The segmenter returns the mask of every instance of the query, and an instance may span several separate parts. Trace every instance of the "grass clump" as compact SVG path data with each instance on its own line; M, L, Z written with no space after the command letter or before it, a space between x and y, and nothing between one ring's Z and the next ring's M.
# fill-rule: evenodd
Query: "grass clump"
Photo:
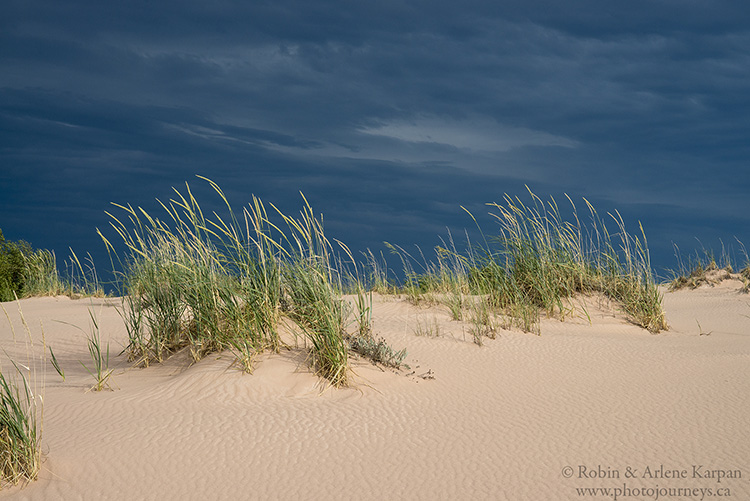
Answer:
M506 196L503 204L488 204L493 210L490 214L499 224L499 235L490 238L484 237L484 244L471 248L466 254L459 254L450 239L450 245L437 248L437 262L423 265L424 273L421 277L409 272L406 264L411 257L400 248L390 247L399 253L407 271L406 293L415 296L431 292L441 292L454 319L459 319L468 308L476 340L495 333L491 317L496 313L507 318L501 325L518 327L527 332L538 332L540 314L554 315L557 311L564 317L570 310L568 299L577 294L601 293L618 303L631 321L655 333L667 328L661 302L662 298L652 273L645 235L641 226L640 237L627 234L621 215L607 214L616 226L616 233L611 233L592 205L585 200L591 224L582 225L575 205L571 199L572 220L564 220L554 198L545 202L530 191L531 203L527 205L518 198ZM463 301L463 293L478 296L478 302Z
M92 362L91 368L82 362L80 363L96 381L95 385L91 388L97 391L101 391L105 388L110 388L109 380L113 372L109 367L109 358L110 352L109 341L103 349L102 345L99 326L97 317L91 309L89 311L91 323L91 335L87 338L87 342ZM53 363L57 363L53 354Z
M41 433L37 426L38 420L38 401L29 386L29 382L22 368L13 362L16 378L8 376L0 369L0 486L4 483L15 485L22 480L35 480L38 473L40 462L40 441Z
M86 335L91 362L90 366L81 361L78 361L84 368L96 381L95 385L91 387L92 390L101 391L105 388L111 389L109 382L111 376L114 371L109 368L109 361L110 351L109 342L103 347L97 314L93 311L93 305L88 309L89 315L89 324L90 334L78 326L67 322L59 321L58 322L71 326L79 330ZM49 351L51 358L51 363L58 374L65 380L64 370L59 364L50 346Z
M437 319L433 317L430 322L429 320L423 324L418 318L414 331L414 335L421 337L427 337L436 338L441 336L440 327Z
M81 296L105 296L90 255L82 263L71 249L71 255L66 265L66 278L62 278L58 271L55 252L44 249L35 249L25 241L14 242L6 241L0 229L0 302L12 301L16 297L51 296L67 294L72 297Z
M345 323L349 315L348 303L341 299L341 290L336 288L338 273L332 268L331 253L331 245L324 234L322 220L315 217L307 201L299 219L293 219L280 213L287 224L294 244L290 252L286 253L286 259L282 268L283 288L287 300L286 311L301 327L312 344L313 367L324 377L328 379L336 386L346 385L348 376L348 347L346 342Z
M36 378L32 378L32 364L28 359L25 365L12 360L10 370L0 364L0 489L5 485L16 485L20 482L36 480L41 462L41 443L43 411L43 383L41 392L36 389ZM30 331L19 304L19 313L27 335L27 356L33 343ZM11 327L15 340L15 330L6 310L2 307Z
M478 275L480 287L484 280L493 285L488 292L500 304L520 305L521 316L525 315L524 306L533 305L550 315L556 310L564 313L566 308L564 300L578 293L600 292L620 305L630 320L654 333L667 328L659 291L651 269L645 234L640 226L640 237L629 234L619 213L608 214L617 231L612 234L591 204L586 199L590 224L582 225L575 204L569 199L573 215L570 221L564 221L554 198L545 203L530 191L533 205L524 205L520 200L506 196L506 205L490 204L499 212L494 215L500 224L501 233L497 240L500 248L486 254L486 260Z
M0 229L0 302L12 301L17 296L24 296L27 289L27 283L30 279L27 264L28 259L36 255L35 251L28 243L23 241L15 242L7 241Z
M743 244L738 241L745 256L746 267L734 274L733 260L722 242L722 249L717 260L714 251L703 248L702 253L696 252L688 257L686 263L682 258L679 249L675 244L675 253L678 263L678 270L669 270L671 277L667 283L668 291L674 291L686 288L695 289L703 285L713 286L725 280L736 279L743 281L743 291L747 290L750 283L750 262Z
M187 185L184 194L175 189L175 197L162 205L167 215L163 220L153 217L141 208L114 204L126 213L121 219L111 214L112 226L125 243L129 254L124 259L121 279L124 291L122 315L126 322L129 336L128 352L130 359L143 363L160 362L171 353L186 347L195 361L210 353L231 348L244 369L250 371L255 354L267 349L278 350L282 345L278 332L278 324L282 314L294 320L312 344L312 362L317 372L337 386L347 383L348 355L344 329L348 313L347 304L340 298L339 273L332 267L331 246L324 234L322 218L317 219L307 201L299 218L288 217L272 206L288 229L285 233L271 220L263 203L256 197L239 215L233 211L223 192L215 183L205 178L226 206L228 215L224 217L215 212L207 218ZM115 248L100 232L109 249Z

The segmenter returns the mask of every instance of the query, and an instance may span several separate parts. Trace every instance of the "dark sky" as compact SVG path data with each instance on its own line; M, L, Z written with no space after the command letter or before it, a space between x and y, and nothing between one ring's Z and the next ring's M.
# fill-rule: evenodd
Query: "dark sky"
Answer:
M154 198L169 199L171 188L189 181L207 209L220 206L195 174L207 175L223 187L238 210L255 194L291 213L301 209L300 190L325 217L328 234L358 249L384 250L382 241L430 249L449 228L457 235L474 224L459 206L471 208L488 234L494 225L483 204L502 200L504 192L527 200L525 184L540 196L587 198L602 212L619 210L633 232L642 220L656 267L674 267L673 242L686 254L703 245L719 250L721 242L738 250L736 238L750 245L750 168L750 6L744 1L659 0L641 1L389 1L198 1L124 2L5 0L0 5L0 226L8 239L23 239L67 257L69 248L106 257L95 228L106 228L110 202L129 203L156 210Z

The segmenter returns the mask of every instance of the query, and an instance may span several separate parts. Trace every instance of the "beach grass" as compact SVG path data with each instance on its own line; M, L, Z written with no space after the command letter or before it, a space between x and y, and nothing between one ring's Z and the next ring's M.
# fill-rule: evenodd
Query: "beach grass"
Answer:
M26 345L27 359L25 365L10 359L10 367L0 365L0 489L4 485L14 485L24 481L31 481L37 478L41 462L41 443L44 401L43 402L44 383L39 384L35 363L29 355L33 345L30 329L24 317L19 304L19 313L26 332ZM6 310L2 307L16 341L15 330ZM44 350L47 346L43 346L41 361L44 365ZM44 331L42 335L44 341Z
M293 319L311 343L312 364L316 371L337 386L347 384L348 350L344 329L349 305L341 298L340 275L332 265L331 246L323 231L322 218L317 218L306 200L298 218L289 217L271 205L281 224L274 223L262 201L256 198L238 215L232 208L223 192L215 183L203 178L213 188L227 208L227 215L213 214L207 218L187 185L184 193L174 189L175 197L162 205L167 217L159 220L141 209L114 204L126 214L120 217L111 214L112 226L125 243L128 253L123 260L122 282L124 291L122 314L126 322L129 336L128 355L141 363L159 362L179 349L187 348L196 362L207 354L233 348L245 368L255 353L268 349L277 350L283 345L277 332L281 314ZM115 248L100 232L109 249Z
M101 391L105 388L110 388L109 381L112 374L113 370L109 368L110 350L109 342L102 347L101 335L97 316L91 308L89 310L91 332L87 340L91 362L90 366L80 362L86 371L95 379L96 383L91 389L97 391ZM57 371L59 365L56 361L54 354L52 361Z
M539 332L540 314L565 316L570 312L569 299L578 294L601 293L617 303L631 321L655 333L667 328L662 305L662 297L651 268L645 233L641 226L639 235L629 234L619 213L606 214L613 234L593 206L585 200L589 224L581 223L576 205L569 198L571 218L565 221L555 199L544 201L529 190L530 202L525 203L519 198L506 195L503 203L488 203L499 230L494 236L486 237L479 227L483 240L481 244L472 246L463 254L456 252L452 237L447 245L437 247L435 261L418 260L398 246L388 245L401 259L406 279L401 290L413 304L419 304L427 294L440 293L453 318L459 321L469 309L474 332L494 333L490 319L496 314L506 318L500 324L510 327L515 326L527 332ZM476 296L479 301L465 301L465 294ZM424 271L420 274L414 272L415 262ZM475 336L475 342L480 344L481 336ZM469 213L476 224L476 217Z
M34 480L38 474L40 459L40 431L37 426L37 401L30 387L29 381L25 373L25 367L20 367L13 361L12 366L16 377L7 375L0 368L0 483L6 483L14 485L23 480Z
M159 202L164 213L158 218L139 208L114 203L121 215L110 214L112 227L128 249L122 260L121 284L124 293L121 311L130 337L127 352L131 360L144 365L161 360L180 349L187 349L195 362L216 351L232 350L241 366L250 372L257 353L283 347L277 328L282 316L291 319L310 344L312 368L337 387L348 384L348 351L355 350L379 362L385 352L372 335L372 291L401 294L415 304L445 303L454 320L467 320L475 343L495 336L499 326L538 333L541 315L566 317L572 310L569 299L578 294L600 293L617 303L631 321L655 333L667 328L661 303L662 298L651 269L644 229L635 237L627 232L622 217L616 212L603 219L585 199L588 224L581 223L576 205L569 198L571 218L564 220L554 198L544 201L529 190L529 203L506 195L502 204L488 204L491 216L499 226L492 237L482 236L482 242L459 253L451 234L436 248L435 259L428 261L420 249L413 255L397 245L385 244L402 261L403 283L390 276L386 260L369 251L359 263L343 241L334 246L325 235L322 216L316 216L303 194L303 208L294 218L255 197L240 213L234 211L222 189L210 179L200 177L211 186L226 210L206 215L187 184L167 202ZM110 252L116 247L99 231ZM344 300L344 294L353 294L354 301Z
M702 251L696 251L683 260L679 248L675 245L675 255L678 265L676 269L668 270L669 276L666 285L670 291L680 290L685 288L694 289L704 285L712 286L722 281L730 279L736 279L743 282L742 292L747 292L750 288L750 258L744 245L741 241L737 240L742 258L738 259L721 242L721 251L717 254L711 249L707 249L701 244Z
M0 229L0 302L12 301L16 296L23 298L27 297L67 295L71 297L92 296L103 297L105 294L90 254L81 261L72 249L70 256L65 263L65 274L61 275L58 269L55 252L45 249L35 249L25 241L14 242L6 241Z

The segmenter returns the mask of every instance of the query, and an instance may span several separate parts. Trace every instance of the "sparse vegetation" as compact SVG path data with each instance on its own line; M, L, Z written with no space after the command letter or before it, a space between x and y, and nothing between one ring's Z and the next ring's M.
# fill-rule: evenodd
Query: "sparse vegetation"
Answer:
M336 247L347 255L347 263L333 259L334 249L324 234L322 217L316 217L306 200L298 217L289 217L271 205L273 218L257 197L239 214L234 211L220 187L204 177L226 207L226 215L205 214L187 185L166 203L159 202L165 211L161 219L133 206L114 204L122 214L111 214L111 225L126 247L119 278L123 295L121 312L128 331L127 357L138 364L147 365L185 348L195 362L208 354L230 348L245 371L251 371L254 357L265 349L278 350L283 344L277 330L282 315L294 321L310 343L312 366L335 385L346 385L349 349L366 354L385 353L372 332L372 291L404 294L412 303L441 302L447 306L454 321L469 321L475 343L494 337L498 326L538 333L540 314L565 316L570 308L567 298L597 291L616 301L632 321L654 332L666 328L660 295L651 272L645 234L635 237L626 232L620 214L608 215L618 230L612 235L593 207L586 201L590 224L583 225L571 200L573 219L565 222L554 199L544 202L530 191L531 205L506 195L504 204L488 204L499 226L498 235L462 253L457 250L452 235L437 248L435 261L428 261L419 249L418 260L399 246L385 244L401 259L404 281L399 287L388 275L386 260L368 251L364 263L358 263L343 242ZM62 289L52 252L30 250L29 246L8 251L18 265L22 260L29 291ZM101 289L91 258L82 262L73 252L67 274L77 277L78 288L92 294ZM88 340L97 381L107 381L106 354L96 337ZM353 305L343 299L345 291L355 295ZM100 232L110 252L116 247ZM355 330L349 329L352 312Z
M361 337L357 336L350 339L350 343L352 350L368 358L376 363L391 367L398 368L402 365L407 353L405 348L399 351L395 351L386 343L384 339L375 339L371 337Z
M29 244L25 242L7 242L0 229L0 302L12 301L17 296L22 296L25 288L28 274L26 267L26 256L33 255L33 250Z
M516 326L527 332L538 332L539 314L566 314L569 307L566 300L574 295L599 292L616 301L631 321L655 333L667 328L661 304L661 296L651 270L645 235L641 227L640 237L627 234L621 215L607 214L616 227L617 233L611 233L592 205L586 201L590 224L581 224L575 204L571 200L572 221L564 221L555 199L544 202L530 191L531 205L524 204L520 199L506 196L504 204L489 204L500 227L499 236L484 239L483 245L473 247L465 254L457 253L451 237L448 246L437 247L437 261L428 263L424 260L418 265L425 271L421 276L413 272L413 263L419 262L399 246L388 246L402 258L406 280L402 290L413 304L419 304L425 294L440 293L454 319L461 319L469 309L476 343L481 344L481 336L494 335L494 315L505 317L499 324L506 327ZM463 294L475 296L478 301L465 301Z
M273 223L264 204L257 198L237 216L222 191L215 183L203 178L210 184L226 206L228 214L223 217L216 213L206 217L187 185L185 194L175 190L175 198L161 204L168 216L164 222L140 209L116 204L125 214L127 219L112 215L112 226L125 243L129 253L123 260L122 282L125 294L122 312L129 335L128 356L141 363L160 362L170 353L186 348L196 362L209 353L232 348L244 370L251 370L254 354L266 349L277 350L283 345L276 328L282 315L292 319L310 342L312 365L317 372L337 386L348 384L348 338L346 331L349 305L342 297L342 271L334 266L331 244L324 234L322 218L317 218L307 202L297 218L289 217L271 206L283 224ZM371 323L366 294L355 272L354 279L359 300L357 339L369 331ZM110 249L115 247L99 232Z
M423 323L417 318L417 324L414 330L414 334L417 336L428 337L440 337L441 334L439 324L435 318L433 317L430 322Z
M100 391L106 388L111 388L108 382L114 370L109 370L109 358L110 354L109 341L103 348L99 324L98 317L94 310L93 305L88 308L89 316L89 332L77 325L72 324L68 322L59 321L57 322L72 326L86 335L87 344L92 364L87 366L83 361L78 361L90 375L95 379L96 383L90 388L96 391ZM51 362L56 371L64 380L65 376L63 371L50 347Z
M6 241L0 229L0 302L11 301L18 297L68 295L72 297L81 296L103 296L104 292L100 284L90 254L82 264L73 250L66 266L66 278L62 279L58 271L55 253L45 249L35 249L25 241L14 242Z
M24 365L11 360L11 368L0 366L0 490L4 484L15 485L23 481L36 480L39 471L41 460L41 435L43 408L43 384L41 390L37 386L34 364L30 359ZM31 333L21 311L19 302L19 311L27 336L27 355L31 342ZM9 316L3 307L5 315L9 322L15 338L15 330Z
M480 295L469 306L469 317L471 324L469 330L472 335L474 342L480 346L483 344L483 338L495 339L496 335L496 327L497 321L492 311L492 304Z
M40 455L40 435L38 427L38 402L29 385L29 381L24 368L20 367L12 362L16 377L7 376L0 369L0 483L8 483L14 485L23 480L35 480L39 469Z
M668 290L674 291L686 288L694 289L704 285L713 286L725 280L735 279L743 282L741 292L747 292L750 288L750 259L743 244L738 240L744 259L744 268L737 273L733 272L735 268L732 263L737 261L731 257L729 252L722 243L722 250L717 260L714 251L703 248L702 253L696 252L688 257L686 263L682 258L678 248L675 244L675 255L678 262L678 269L669 271L671 277L667 283Z
M89 351L92 362L91 368L82 362L80 363L96 381L95 385L90 388L96 391L101 391L105 388L110 388L109 380L113 372L109 367L109 354L110 356L109 342L102 348L101 336L97 317L93 310L89 309L91 333L87 338Z

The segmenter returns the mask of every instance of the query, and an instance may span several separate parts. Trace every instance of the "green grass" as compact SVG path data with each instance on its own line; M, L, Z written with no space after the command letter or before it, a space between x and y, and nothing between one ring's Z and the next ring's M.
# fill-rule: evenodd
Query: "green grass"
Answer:
M722 242L721 251L717 257L713 250L702 248L702 252L696 252L688 256L686 260L682 258L679 248L675 245L675 254L678 264L677 270L669 270L670 277L666 283L669 290L673 291L685 288L694 289L702 285L713 285L727 279L733 278L741 280L743 284L742 292L747 292L750 287L750 259L743 243L737 240L744 258L743 262L733 258ZM736 273L733 271L741 266L745 266Z
M23 480L34 480L38 474L40 459L40 431L37 426L37 407L38 403L29 385L29 381L23 369L13 362L15 377L7 376L0 369L0 483L8 483L14 485Z
M98 317L93 308L93 304L88 308L89 316L89 333L79 326L63 321L58 322L74 327L86 335L88 349L90 355L91 363L88 365L82 361L78 361L90 375L94 378L96 382L90 389L101 392L105 387L111 389L109 381L113 371L109 369L109 363L110 351L109 342L103 346L102 343ZM65 380L64 370L59 364L50 346L49 350L53 367L60 376Z
M211 353L231 348L247 371L255 355L264 350L277 350L283 345L278 334L278 324L282 314L293 319L310 342L312 365L317 372L337 386L346 385L348 378L348 348L344 328L349 312L341 297L340 276L332 265L331 244L324 235L322 218L317 218L306 201L298 218L287 217L271 205L274 212L286 226L285 230L273 222L264 204L256 197L239 215L233 210L222 191L215 183L202 178L211 185L228 210L223 217L216 213L206 216L187 185L184 193L174 189L175 197L162 204L166 217L159 219L131 206L115 204L126 215L118 217L111 214L112 226L126 245L121 281L125 292L122 311L129 334L128 353L131 359L146 364L161 361L175 351L186 348L196 361ZM109 249L115 250L108 239L100 232Z
M349 303L341 299L341 289L335 286L341 281L337 271L332 267L331 252L331 245L324 235L322 219L315 218L310 206L306 203L299 219L293 219L280 213L288 226L294 246L287 255L287 259L282 268L283 288L287 300L285 309L288 315L299 324L312 344L313 366L319 374L328 379L336 386L346 385L349 377L348 356L348 345L346 341L345 324L349 314Z
M17 296L22 296L26 285L27 276L26 261L26 256L31 256L34 252L30 245L25 242L12 242L6 240L0 229L0 302L12 301Z
M631 321L655 333L667 327L658 288L653 277L643 228L637 237L627 233L619 213L606 215L607 225L586 200L588 224L581 224L575 204L570 202L572 218L564 221L554 199L545 202L529 191L530 203L506 196L503 204L488 204L498 226L496 235L462 253L458 251L451 235L436 250L436 258L429 262L418 248L417 259L398 245L385 245L401 259L405 281L398 287L390 276L385 259L368 251L360 264L345 245L339 241L335 251L344 253L344 259L335 255L334 247L325 235L322 216L316 216L306 199L298 216L289 217L270 204L271 211L256 197L241 212L234 211L219 186L205 178L227 210L205 214L188 186L163 204L161 218L135 207L115 204L121 214L111 215L111 225L128 250L122 258L123 315L129 334L129 359L145 365L163 360L178 350L187 349L195 361L220 350L232 350L243 368L250 371L256 355L265 350L279 350L283 345L277 329L282 316L293 320L310 344L313 369L338 387L349 382L348 351L378 346L372 334L372 291L403 294L416 305L426 301L445 303L454 319L469 321L475 343L495 336L498 326L539 333L540 315L566 315L572 310L569 299L578 294L600 293L615 301ZM354 295L353 303L343 300L345 292ZM100 232L110 251L115 246Z
M64 278L59 274L55 252L44 249L35 249L25 241L14 242L6 241L0 229L0 302L12 301L17 297L21 297L67 295L71 297L90 296L105 296L90 255L82 262L71 248L71 256L65 264L66 274Z
M427 321L423 324L418 318L416 326L413 332L415 336L424 337L436 338L441 336L440 327L437 319L433 317L431 321Z
M109 341L106 346L102 347L101 335L97 316L91 308L89 310L91 332L87 339L87 342L92 363L90 367L82 362L79 362L95 380L96 382L92 389L96 391L101 391L105 388L110 388L109 380L113 372L109 367L109 354L110 356ZM53 354L53 362L56 362Z
M43 412L43 383L41 390L37 387L36 371L33 364L29 359L24 365L11 360L10 367L0 366L0 489L4 484L15 485L23 481L31 481L37 478L41 462L41 443ZM19 302L19 311L27 336L27 355L33 343L30 331L21 311ZM9 316L3 307L4 312L9 322L15 338L15 330Z
M555 200L543 201L529 190L530 203L506 195L504 204L492 203L490 214L499 225L496 237L483 237L483 243L462 254L457 252L451 237L448 244L437 248L435 262L419 261L398 246L388 246L401 257L406 280L401 290L413 303L418 304L428 294L440 293L455 320L463 318L468 310L475 341L480 345L482 337L494 335L493 315L503 317L501 325L538 333L540 314L566 316L570 309L568 299L578 294L601 293L615 301L632 322L656 333L667 328L662 307L662 298L651 269L646 239L642 227L638 236L629 234L619 213L608 214L609 226L616 228L613 234L591 204L585 200L589 224L582 224L575 204L569 199L572 216L570 220L564 220ZM480 298L475 302L465 301L464 293ZM415 274L413 263L417 263L424 272Z

